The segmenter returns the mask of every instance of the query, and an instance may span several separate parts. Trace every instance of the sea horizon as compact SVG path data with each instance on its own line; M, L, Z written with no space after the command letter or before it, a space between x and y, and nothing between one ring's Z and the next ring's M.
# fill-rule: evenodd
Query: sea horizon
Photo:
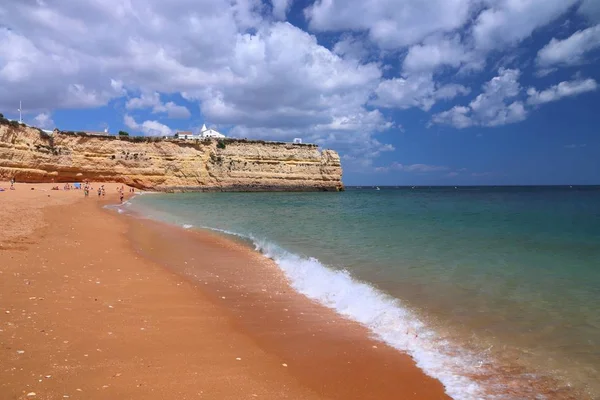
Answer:
M600 184L513 184L491 185L487 184L477 185L461 185L457 184L453 185L452 184L446 185L378 185L375 184L371 185L345 185L345 188L371 188L375 187L386 188L401 188L405 189L422 188L455 188L453 187L462 188L545 188L547 187L552 188L556 187L557 188L595 188L600 189Z

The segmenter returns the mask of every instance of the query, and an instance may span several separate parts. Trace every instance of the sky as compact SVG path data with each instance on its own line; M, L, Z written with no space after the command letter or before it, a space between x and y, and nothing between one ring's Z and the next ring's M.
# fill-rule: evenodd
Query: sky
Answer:
M171 135L180 130L198 131L203 123L231 137L286 141L297 137L341 153L345 185L459 185L600 184L600 0L169 0L24 0L0 2L0 113L18 120L19 99L23 101L23 121L47 129L129 132L136 135Z

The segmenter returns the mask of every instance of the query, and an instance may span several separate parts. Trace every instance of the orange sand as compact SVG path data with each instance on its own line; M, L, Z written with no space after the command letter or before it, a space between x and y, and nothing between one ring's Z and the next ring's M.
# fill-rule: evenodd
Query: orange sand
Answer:
M99 207L108 201L116 202L116 184L105 184L107 199L98 199L94 191L84 200L82 191L50 191L51 184L16 184L17 190L0 193L0 399L340 399L446 399L441 383L422 374L411 358L369 338L367 330L292 291L277 267L269 260L232 241L204 232L192 232L150 221L121 216Z

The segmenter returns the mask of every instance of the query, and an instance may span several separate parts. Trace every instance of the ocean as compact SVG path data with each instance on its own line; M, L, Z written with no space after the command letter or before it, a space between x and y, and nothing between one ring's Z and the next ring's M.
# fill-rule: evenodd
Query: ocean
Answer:
M505 398L600 398L600 187L564 187L414 187L351 188L341 193L206 193L138 195L126 207L152 218L194 229L211 229L243 241L277 262L297 291L368 327L374 336L411 355L420 368L443 383L449 395L456 399Z

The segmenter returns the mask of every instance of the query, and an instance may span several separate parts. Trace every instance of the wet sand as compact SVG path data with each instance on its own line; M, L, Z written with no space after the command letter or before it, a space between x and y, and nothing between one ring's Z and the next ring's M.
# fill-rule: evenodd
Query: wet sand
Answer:
M17 191L0 192L0 261L0 398L159 399L446 399L442 385L419 370L410 357L370 338L366 329L293 291L276 265L243 245L210 233L192 231L115 213L100 207L108 202L117 203L116 185L107 184L107 199L98 199L94 192L85 200L82 191L49 191L50 184L17 184Z

